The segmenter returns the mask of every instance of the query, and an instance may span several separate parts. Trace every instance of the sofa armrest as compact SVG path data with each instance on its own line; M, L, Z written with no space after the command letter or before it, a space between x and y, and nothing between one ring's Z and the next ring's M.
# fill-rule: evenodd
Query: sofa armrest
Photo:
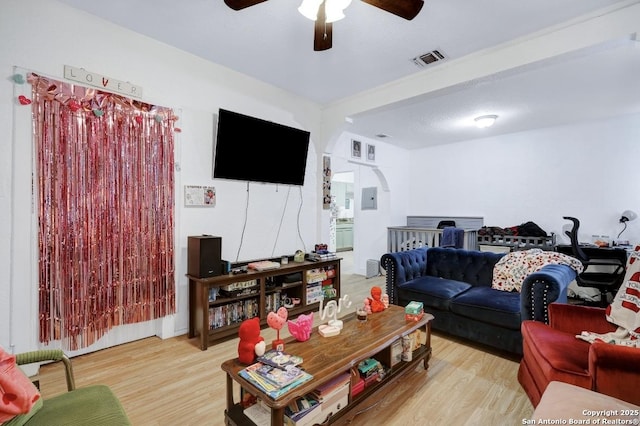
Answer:
M591 344L589 350L589 374L593 379L594 391L613 396L627 401L631 395L637 395L638 387L640 384L640 349L637 348L599 342ZM637 396L633 400L638 401Z
M548 306L553 302L567 303L567 291L569 284L576 278L576 272L570 267L566 265L550 264L545 266L538 271L527 276L523 282L521 290L521 312L522 320L535 320L549 324Z
M549 306L549 316L550 320L549 325L553 328L571 334L577 335L584 331L588 331L596 333L605 333L615 331L616 327L607 321L605 313L605 308L566 304L554 303Z
M393 252L384 254L381 258L380 264L386 271L386 291L389 297L389 301L393 304L397 303L397 294L396 290L397 286L403 283L426 274L427 256L427 252L428 246L400 252Z

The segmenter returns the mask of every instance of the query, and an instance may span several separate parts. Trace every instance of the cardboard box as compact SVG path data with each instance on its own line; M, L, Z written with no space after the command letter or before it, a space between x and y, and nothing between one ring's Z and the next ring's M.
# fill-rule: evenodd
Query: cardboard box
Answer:
M423 311L417 314L409 314L405 313L405 320L409 322L416 322L420 320L424 316L424 312Z
M365 386L365 382L363 378L360 377L352 387L351 390L351 396L354 397L364 390Z
M418 314L423 311L423 302L411 301L405 308L405 313L408 314Z
M377 371L376 373L364 379L365 381L365 388L375 384L379 382L378 381L379 374Z
M402 360L402 341L401 339L397 339L397 340L393 342L390 348L391 352L390 358L391 368Z
M339 411L347 406L349 401L349 394L350 382L347 382L344 386L334 393L333 392L331 397L327 399L323 399L323 401L320 405L323 418L322 420L326 419L329 415L335 415Z
M254 423L258 426L266 426L270 425L271 421L271 409L259 400L256 403L244 409L244 414Z

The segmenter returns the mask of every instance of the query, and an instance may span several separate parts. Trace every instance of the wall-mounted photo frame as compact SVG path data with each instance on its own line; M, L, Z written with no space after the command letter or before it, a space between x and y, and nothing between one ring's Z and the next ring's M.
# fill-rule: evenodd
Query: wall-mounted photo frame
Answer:
M355 159L362 159L362 141L352 140L351 143L351 157Z
M209 207L215 207L216 201L216 194L215 187L209 186L184 186L185 202L185 206L188 207L198 206Z
M328 156L323 156L323 209L327 211L330 207L331 201L331 158Z
M366 145L367 148L366 153L366 157L367 161L375 161L376 155L376 150L375 145L369 144Z

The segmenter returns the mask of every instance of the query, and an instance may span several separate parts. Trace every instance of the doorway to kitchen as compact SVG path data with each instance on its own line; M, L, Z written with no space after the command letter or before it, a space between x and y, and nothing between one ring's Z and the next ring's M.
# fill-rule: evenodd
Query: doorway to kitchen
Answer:
M354 193L354 172L339 172L332 175L331 194L335 207L335 216L336 220L335 229L336 252L343 258L352 258L352 254L354 247L354 236L353 238L355 204ZM348 269L348 265L344 264L343 270Z

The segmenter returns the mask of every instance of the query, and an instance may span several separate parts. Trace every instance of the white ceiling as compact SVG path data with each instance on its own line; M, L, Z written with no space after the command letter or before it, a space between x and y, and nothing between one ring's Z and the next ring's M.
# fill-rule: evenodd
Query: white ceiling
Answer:
M220 0L192 0L179 2L167 0L58 0L64 3L160 41L286 90L318 103L325 105L424 71L413 63L412 58L434 49L441 50L450 61L489 48L612 5L631 3L617 0L538 0L525 2L510 0L427 0L420 14L410 22L356 0L345 10L346 18L333 24L333 48L322 52L313 52L313 22L296 12L301 0L270 0L240 11L231 10ZM387 107L352 116L351 132L371 137L387 133L386 142L412 148L476 138L617 115L640 112L640 42L626 38L525 67L438 91ZM462 123L475 113L496 114L500 116L495 126L481 131Z

